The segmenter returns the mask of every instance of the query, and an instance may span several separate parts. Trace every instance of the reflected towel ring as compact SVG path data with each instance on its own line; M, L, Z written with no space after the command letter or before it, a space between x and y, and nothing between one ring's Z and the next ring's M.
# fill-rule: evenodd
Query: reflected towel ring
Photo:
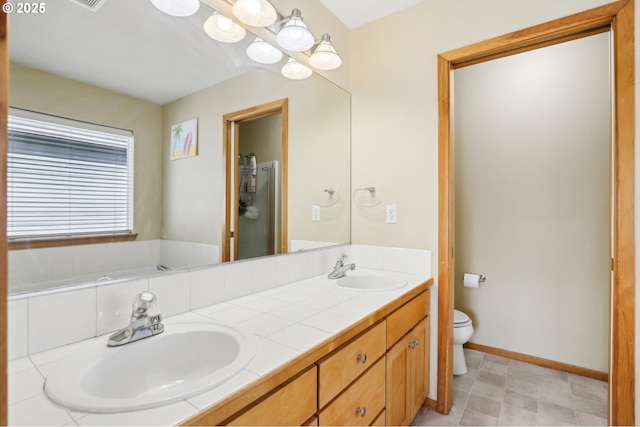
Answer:
M375 191L375 187L371 186L371 187L358 188L354 189L353 196L353 202L357 205L363 207L369 208L370 207L374 207L380 204L382 200L378 200L376 203L370 204L364 204L357 201L356 196L357 192L362 191L368 191L371 195L373 198Z
M326 205L317 204L315 205L321 208L328 208L333 206L337 204L340 199L340 195L338 191L331 187L326 189L323 191L328 193L330 198L333 198L334 194L336 195L335 200L330 203Z

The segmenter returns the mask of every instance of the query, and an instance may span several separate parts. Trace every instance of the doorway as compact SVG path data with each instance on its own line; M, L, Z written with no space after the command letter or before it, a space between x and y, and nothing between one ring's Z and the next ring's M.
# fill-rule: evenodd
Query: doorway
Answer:
M226 196L222 256L223 262L287 252L287 180L288 126L288 99L283 99L224 115L223 131L226 171Z
M467 346L499 354L508 351L540 359L538 363L606 380L608 367L610 248L611 106L611 34L606 32L461 68L454 69L455 197L455 308L469 315L475 330ZM477 272L486 277L479 289L462 286L463 274Z
M570 40L610 29L613 33L613 76L615 83L613 94L613 170L612 243L611 322L609 382L609 423L615 425L633 425L635 421L635 234L634 226L635 134L635 91L634 4L632 0L624 0L442 54L438 58L439 140L439 233L438 264L438 396L437 409L444 414L450 411L453 398L453 339L453 289L455 228L454 223L454 203L453 156L451 104L452 70L458 67Z

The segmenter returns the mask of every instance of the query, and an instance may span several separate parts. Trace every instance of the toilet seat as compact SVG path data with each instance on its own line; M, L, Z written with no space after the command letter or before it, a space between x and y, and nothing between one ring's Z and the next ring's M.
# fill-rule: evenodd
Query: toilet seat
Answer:
M471 320L464 312L457 310L454 309L454 328L459 328L468 326L472 324Z

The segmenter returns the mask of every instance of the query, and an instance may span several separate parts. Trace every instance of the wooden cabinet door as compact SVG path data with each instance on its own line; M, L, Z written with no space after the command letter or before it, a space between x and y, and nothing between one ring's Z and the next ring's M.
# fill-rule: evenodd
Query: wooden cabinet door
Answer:
M409 346L409 333L399 340L397 344L390 349L387 353L386 380L386 424L392 426L409 425L411 421L411 400L409 394L410 390L411 358L411 349Z
M411 356L411 380L410 378L411 391L410 395L411 399L411 421L426 400L428 392L429 362L429 343L428 339L429 321L429 316L419 323L410 333L411 339L414 340L414 346L409 352Z

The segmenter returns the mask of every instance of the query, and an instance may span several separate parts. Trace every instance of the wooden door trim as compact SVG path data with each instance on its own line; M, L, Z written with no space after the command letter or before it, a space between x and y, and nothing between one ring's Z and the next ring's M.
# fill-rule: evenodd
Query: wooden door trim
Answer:
M609 388L609 423L615 425L635 425L635 231L634 227L635 131L635 85L634 0L623 0L441 54L438 57L438 136L439 144L438 167L439 192L438 281L438 348L437 411L449 413L453 402L453 311L454 219L453 146L451 135L451 105L450 94L452 70L462 66L532 49L585 32L594 31L608 25L614 32L614 63L613 174L613 251L614 255L611 300L611 322Z
M231 173L235 174L234 182L237 182L238 176L232 153L237 152L237 136L232 140L232 134L236 136L238 132L231 132L232 126L236 126L243 122L247 122L276 114L282 114L281 139L281 154L282 158L281 167L280 227L281 234L280 253L286 253L288 249L288 132L288 99L285 98L223 115L223 153L225 164L225 211L222 240L221 262L230 261L231 255L230 241L231 235L230 219L233 212L229 202L232 198L233 192L238 190L231 187ZM237 236L237 222L234 232ZM235 251L237 259L237 246ZM235 143L235 149L232 148Z
M0 369L0 425L8 425L8 376L7 372L8 358L8 322L7 318L8 310L8 245L6 238L0 241L0 256L3 260L0 264L0 363L6 369ZM8 47L7 35L8 36L7 14L3 13L0 16L0 55L2 63L0 70L0 89L4 95L0 104L1 113L0 124L0 183L0 199L6 202L7 188L6 190L7 160L6 156L7 150L8 95L9 68ZM0 209L0 235L6 236L6 203L2 203Z

